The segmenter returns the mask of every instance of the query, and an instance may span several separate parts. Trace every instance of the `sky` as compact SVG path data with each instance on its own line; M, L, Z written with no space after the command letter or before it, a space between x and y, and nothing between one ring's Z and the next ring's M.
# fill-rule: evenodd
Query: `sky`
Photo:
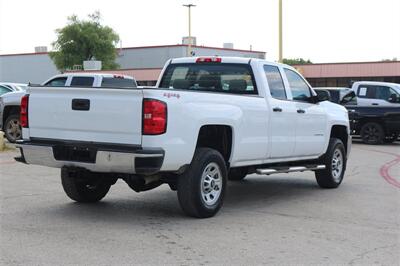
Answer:
M266 58L271 61L278 60L278 0L248 0L244 1L226 0L148 0L144 1L102 0L0 0L0 54L33 52L35 46L48 46L51 50L51 44L56 38L55 29L63 27L67 21L67 17L73 14L83 18L97 10L102 14L102 23L111 27L119 34L123 47L175 44L181 43L182 37L188 35L188 10L182 4L192 3L198 5L192 9L192 35L197 37L197 45L221 47L224 42L234 43L234 49L252 49L266 52ZM283 0L283 54L285 58L304 58L316 63L331 62L378 61L385 59L400 58L400 0Z

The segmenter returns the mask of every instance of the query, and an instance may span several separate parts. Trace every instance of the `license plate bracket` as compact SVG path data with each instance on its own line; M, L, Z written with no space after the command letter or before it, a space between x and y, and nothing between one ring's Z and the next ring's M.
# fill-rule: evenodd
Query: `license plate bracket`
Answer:
M91 163L95 163L96 161L97 149L92 147L79 146L73 145L57 145L53 146L53 154L55 159L59 161L71 161L78 162Z

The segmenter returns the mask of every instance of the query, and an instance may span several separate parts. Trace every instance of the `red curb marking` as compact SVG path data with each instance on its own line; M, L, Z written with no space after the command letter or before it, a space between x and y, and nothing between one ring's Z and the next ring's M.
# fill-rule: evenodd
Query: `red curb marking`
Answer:
M389 183L398 188L400 188L400 182L393 177L389 174L389 170L390 168L398 163L400 163L400 157L397 158L383 165L380 169L380 173L383 178Z
M380 175L390 184L398 188L400 188L400 182L390 175L389 170L392 167L398 163L400 163L400 155L393 153L381 151L370 149L360 149L363 150L371 151L375 152L389 155L397 157L395 159L382 165L379 171Z

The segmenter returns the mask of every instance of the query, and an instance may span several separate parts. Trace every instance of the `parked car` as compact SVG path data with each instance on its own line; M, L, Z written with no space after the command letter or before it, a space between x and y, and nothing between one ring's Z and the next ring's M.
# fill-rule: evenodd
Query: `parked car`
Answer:
M168 60L155 88L139 88L131 90L110 88L98 90L89 87L57 88L43 86L29 88L21 103L21 123L23 127L23 140L18 142L23 156L17 160L31 164L61 168L61 179L64 190L71 199L80 202L95 202L101 200L120 177L135 191L145 191L166 183L172 190L176 190L181 207L186 214L196 217L209 217L215 215L222 205L226 189L226 180L243 180L249 172L264 175L302 171L314 171L318 185L323 188L336 188L342 183L351 143L350 128L346 109L342 106L319 99L305 79L292 67L259 59L220 57L193 57Z
M314 88L320 98L324 97L328 97L331 102L343 105L348 109L352 135L359 135L364 143L369 144L375 144L390 143L396 141L400 134L400 106L359 106L357 102L358 98L356 96L354 91L347 88Z
M42 84L44 86L58 87L71 86L85 86L100 87L133 88L137 87L137 84L134 78L130 76L122 75L91 73L69 73L67 74L63 74L57 75L49 79ZM8 93L0 97L0 127L5 133L6 138L12 143L21 138L22 132L19 119L20 105L21 99L25 92L24 90L18 90L12 93Z
M24 91L26 89L27 85L28 84L14 83L10 83L0 82L0 96L10 92L20 91Z
M400 106L400 84L383 82L361 81L353 83L352 88L358 98L358 106L387 106L389 107Z

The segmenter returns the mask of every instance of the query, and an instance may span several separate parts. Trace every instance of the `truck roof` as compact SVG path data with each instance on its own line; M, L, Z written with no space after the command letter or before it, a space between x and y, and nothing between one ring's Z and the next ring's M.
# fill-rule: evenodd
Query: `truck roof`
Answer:
M171 64L190 63L196 63L197 60L207 58L221 58L221 63L228 63L245 64L249 64L250 61L257 61L257 62L269 64L269 65L284 66L287 68L294 69L294 68L288 65L275 62L268 61L264 59L255 58L239 57L216 56L215 56L198 56L194 57L186 57L171 59L169 63Z
M353 85L356 84L378 85L384 86L386 85L391 86L400 87L400 84L387 82L371 81L357 81L353 83Z
M116 76L121 77L122 77L125 79L134 79L132 76L119 74L103 73L84 72L75 72L71 73L65 73L56 75L51 78L62 77L67 77L71 76L76 77L104 77L111 78Z

